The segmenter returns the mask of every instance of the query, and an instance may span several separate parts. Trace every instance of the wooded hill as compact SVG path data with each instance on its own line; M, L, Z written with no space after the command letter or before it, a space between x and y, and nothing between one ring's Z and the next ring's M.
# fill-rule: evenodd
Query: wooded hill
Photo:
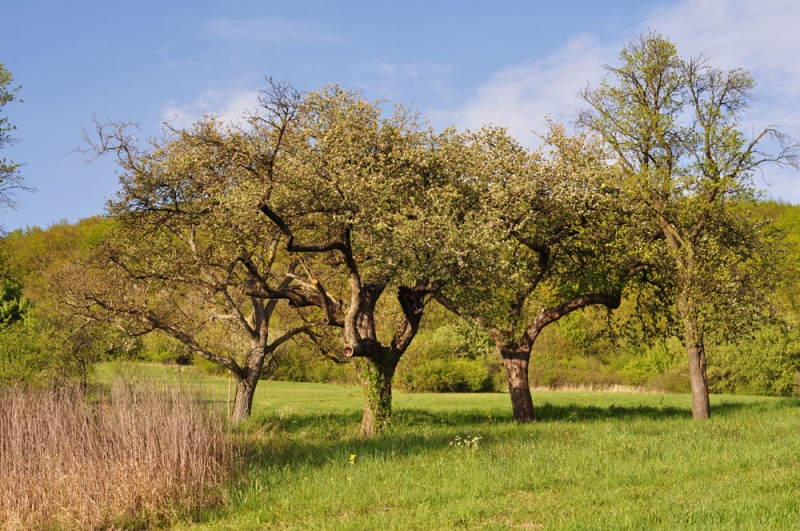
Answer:
M69 331L62 329L61 313L53 309L47 279L60 264L99 243L113 221L97 217L70 224L61 222L44 229L36 227L10 232L3 245L4 277L0 310L0 380L4 384L40 381L54 376L87 378L93 362L116 359L163 363L190 363L209 373L224 374L224 370L191 353L183 344L159 332L133 340L105 329L99 342L90 344L69 340ZM649 389L673 392L689 392L689 386L684 347L679 336L663 333L644 338L635 318L637 293L629 293L615 312L595 308L575 313L546 329L536 345L530 368L530 384L536 387L640 385ZM774 221L774 226L784 233L785 249L781 260L774 264L782 280L778 295L785 308L780 320L765 325L733 341L717 336L709 347L709 379L712 392L785 396L796 394L800 367L800 280L800 206L764 200L750 206L753 216ZM410 391L457 392L506 391L501 359L489 337L476 327L440 308L427 312L415 342L398 367L395 384ZM284 344L265 367L264 379L318 382L356 382L355 370L349 360L333 360L314 343L300 340Z

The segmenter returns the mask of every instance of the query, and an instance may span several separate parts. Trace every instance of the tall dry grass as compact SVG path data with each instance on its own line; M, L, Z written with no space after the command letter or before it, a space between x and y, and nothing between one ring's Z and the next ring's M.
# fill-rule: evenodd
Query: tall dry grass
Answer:
M106 394L88 402L77 387L38 390L0 389L0 529L108 529L152 526L203 505L217 501L220 485L232 472L234 461L234 450L222 416L213 414L197 399L179 388L116 382Z
M604 392L630 394L663 394L665 391L642 386L636 386L608 383L566 383L568 384L549 386L535 386L531 387L531 391L568 391L591 392Z

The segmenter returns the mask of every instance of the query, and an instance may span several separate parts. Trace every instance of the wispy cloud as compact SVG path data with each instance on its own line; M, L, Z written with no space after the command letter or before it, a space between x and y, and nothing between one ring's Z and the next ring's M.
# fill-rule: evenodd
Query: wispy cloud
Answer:
M724 68L743 68L749 70L758 82L759 102L757 106L758 114L773 122L768 116L773 113L775 119L784 117L786 108L795 108L800 96L800 34L795 30L800 20L800 4L794 1L776 0L759 4L742 0L706 0L698 2L685 1L668 10L662 8L653 12L645 24L658 30L676 43L681 51L695 55L703 52L712 63Z
M641 27L656 29L674 41L682 53L696 55L703 52L712 64L726 69L743 68L750 71L757 83L757 98L748 117L750 123L743 124L745 132L758 131L769 125L777 125L785 133L800 139L800 33L796 32L800 19L800 3L792 0L772 0L768 2L754 2L746 0L710 0L694 1L686 0L670 7L663 7L653 11ZM765 167L761 184L768 184L767 192L773 197L800 203L800 179L795 171L774 167Z
M624 42L649 29L657 30L675 42L682 54L696 56L703 52L712 64L726 69L742 67L750 71L758 83L758 96L743 127L746 132L759 130L768 125L777 125L784 132L800 139L800 46L800 34L796 29L800 16L800 3L793 0L774 0L758 3L747 0L684 0L652 10L632 32L611 37L603 42L593 34L575 35L562 47L547 57L525 64L510 65L495 73L460 107L440 114L460 126L473 128L489 122L506 127L526 145L535 145L539 139L530 131L541 130L545 115L566 122L574 120L575 108L581 105L576 93L588 83L595 85L603 78L602 63L614 64ZM794 172L769 166L763 175L771 196L800 203L800 180Z
M244 115L257 107L259 92L250 90L232 89L223 89L221 90L207 90L192 101L187 103L172 101L168 102L162 106L161 119L170 123L176 127L184 127L189 125L205 114L214 114L228 123L238 123Z
M216 19L206 22L202 31L206 36L218 39L232 45L243 46L257 46L296 43L334 42L340 39L323 25L301 23L278 19L239 20L235 19Z
M542 132L545 121L548 116L556 120L570 121L580 103L576 93L589 82L598 79L602 74L602 63L615 53L615 47L602 44L592 34L575 35L561 48L546 58L526 64L508 66L492 75L461 108L448 114L452 121L461 126L475 128L487 123L507 127L511 134L527 145L534 145L539 141L534 131ZM441 113L444 117L449 113Z
M410 103L413 99L413 95L418 96L423 93L432 93L436 95L436 99L447 100L452 96L446 80L453 68L448 64L419 62L411 63L398 63L381 60L373 60L355 65L352 69L355 79L357 79L356 88L378 97L385 97L397 102Z

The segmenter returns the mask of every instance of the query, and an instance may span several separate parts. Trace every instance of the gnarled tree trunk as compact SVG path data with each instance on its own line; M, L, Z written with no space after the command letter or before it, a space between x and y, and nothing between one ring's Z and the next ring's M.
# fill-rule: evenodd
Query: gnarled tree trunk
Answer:
M359 379L362 385L365 397L365 401L361 425L361 434L367 436L374 435L386 427L390 419L392 411L392 382L398 361L393 359L388 348L384 353L376 359L363 357L357 361L356 365Z
M361 435L372 436L379 432L388 424L392 411L392 382L398 362L413 340L418 330L424 307L424 297L429 291L420 282L413 288L399 286L397 298L403 312L404 317L397 327L390 346L383 346L375 337L374 312L375 304L386 286L382 284L369 284L359 287L357 305L350 308L349 319L345 319L345 355L357 357L356 367L365 395L365 403L361 426Z
M237 381L233 408L231 414L231 419L234 423L238 423L247 419L251 414L254 395L260 374L246 370L242 372L250 372L246 376L242 378L237 375Z
M252 340L250 349L246 357L244 366L234 373L237 383L233 409L231 413L231 419L235 424L246 420L251 414L254 395L258 382L261 376L269 348L267 344L268 329L262 318L262 311L257 311L259 325L257 337Z

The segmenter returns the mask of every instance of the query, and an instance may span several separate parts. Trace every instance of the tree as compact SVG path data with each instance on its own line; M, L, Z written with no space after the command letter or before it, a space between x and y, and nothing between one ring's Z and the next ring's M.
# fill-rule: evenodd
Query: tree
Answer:
M417 125L415 116L399 107L391 117L383 118L380 104L365 101L357 94L334 87L302 95L287 84L274 83L261 96L259 108L238 125L226 126L209 116L185 130L167 132L169 137L143 150L122 124L99 125L96 153L116 153L123 171L121 196L110 207L119 227L91 274L65 284L91 289L74 290L73 305L86 313L121 317L137 326L127 330L137 335L157 328L180 340L203 357L229 368L239 380L236 411L246 414L266 355L291 337L303 333L314 339L313 328L319 321L343 330L343 356L355 358L366 396L362 432L372 435L387 422L391 412L391 383L397 363L416 334L428 293L428 282L443 270L436 258L435 209L426 208L454 198L431 191L439 179L433 134ZM237 325L252 342L244 366L213 344L223 322ZM289 301L302 321L268 344L268 322L280 300ZM376 324L376 308L387 289L396 289L400 312L395 322L382 327ZM378 336L393 327L388 345Z
M752 173L767 162L797 166L798 145L771 125L749 139L739 130L740 121L753 97L754 80L743 70L724 71L709 65L704 56L683 60L672 43L656 32L641 35L622 50L619 67L605 66L614 83L604 80L597 89L585 88L581 94L588 107L581 112L578 123L602 136L623 173L623 187L663 235L646 253L649 260L661 263L662 274L672 281L676 311L681 323L689 365L694 418L703 419L710 416L706 367L705 338L707 327L752 321L754 305L763 300L764 284L774 277L764 265L771 248L759 224L736 212L736 205L754 198ZM776 150L769 151L768 140Z
M304 96L275 86L262 103L262 114L252 121L255 136L264 140L265 163L260 171L269 182L257 207L286 236L286 250L293 255L318 259L309 267L310 285L319 292L327 322L343 330L343 356L355 359L357 371L366 396L361 430L364 435L374 434L387 424L391 415L392 381L398 363L415 337L433 285L445 277L449 258L442 251L456 235L442 230L440 213L450 209L458 196L448 192L446 169L436 136L418 124L415 115L400 107L386 118L379 103L366 101L358 94L333 86ZM389 290L396 292L397 316L394 322L380 323L375 319L384 294ZM336 315L328 300L336 300L342 315Z
M568 137L561 126L552 125L542 150L530 154L502 129L488 128L461 138L465 151L458 159L464 165L459 169L464 204L469 204L468 216L453 229L459 233L464 264L451 272L456 281L436 292L436 300L459 315L469 318L488 332L500 351L506 371L514 418L520 422L535 420L528 378L528 367L534 342L544 328L574 311L593 305L601 305L613 309L619 306L623 287L629 278L644 268L635 260L628 247L639 227L623 222L625 214L615 189L616 167L607 164L605 148L588 135Z
M318 291L307 292L295 282L296 263L280 253L281 233L265 223L253 203L253 194L262 192L249 169L256 147L243 131L226 129L213 117L205 117L187 129L166 131L166 137L142 149L123 124L97 124L96 154L116 153L121 169L121 192L108 206L115 223L102 245L82 261L69 264L54 276L64 302L87 321L112 321L132 337L159 330L175 338L201 357L228 368L237 381L232 420L241 421L250 415L254 393L265 363L279 346L298 334L309 333L317 323L314 314L300 310L318 304ZM289 301L298 311L287 309L279 301Z
M30 187L26 186L19 169L21 165L3 157L0 161L0 208L13 208L16 204L13 199L15 191L33 191ZM20 87L12 87L13 77L9 71L0 63L0 113L6 104L16 101L20 101L17 94ZM16 139L11 135L17 127L11 124L6 116L0 116L0 150L15 143Z

